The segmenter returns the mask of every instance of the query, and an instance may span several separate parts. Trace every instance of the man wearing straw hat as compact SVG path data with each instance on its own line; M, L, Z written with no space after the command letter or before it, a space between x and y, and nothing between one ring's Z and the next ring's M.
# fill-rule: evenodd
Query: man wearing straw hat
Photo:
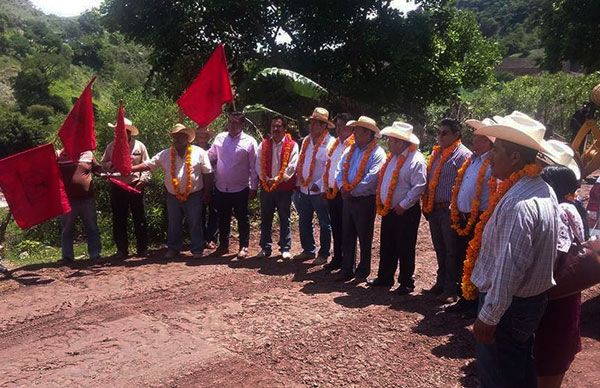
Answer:
M306 119L309 123L309 135L303 139L300 151L296 173L297 177L296 183L297 187L293 200L299 215L299 229L302 252L294 257L298 260L314 259L314 264L325 264L330 253L331 237L331 225L326 201L323 197L323 179L329 144L333 140L327 130L336 127L329 119L329 113L325 108L317 107L310 116ZM313 234L313 213L317 214L320 229L319 234L320 242L318 257Z
M558 204L554 193L540 176L541 167L535 163L538 151L546 151L548 147L544 140L545 126L519 111L504 117L494 117L496 124L482 127L474 132L479 135L496 137L492 155L492 175L502 181L481 218L467 253L466 265L475 260L471 281L479 291L479 311L473 329L476 342L478 374L482 387L519 387L536 386L536 377L532 355L533 335L545 309L547 301L547 290L554 285L553 270L556 253L558 226ZM473 287L465 287L470 294Z
M113 239L117 248L117 258L125 258L128 254L127 221L129 210L131 211L136 241L136 252L139 257L146 256L148 246L147 227L143 195L127 191L116 184L111 184L111 199L112 217ZM128 139L132 165L137 165L150 159L145 145L134 138L139 134L139 130L132 124L131 120L124 118L125 126ZM118 176L113 178L140 191L150 179L150 173L146 171L132 174L125 177ZM113 170L112 161L114 142L109 142L101 161L104 170L109 171ZM113 128L117 125L108 123L109 127Z
M369 276L371 269L371 252L375 215L375 196L378 174L385 160L385 152L377 143L377 139L382 137L374 119L362 115L358 120L350 120L347 125L354 128L355 143L346 150L338 166L338 171L336 175L336 182L340 190L343 200L343 257L342 270L339 281L348 281L354 278L365 280ZM357 238L360 245L360 260L356 269L356 244Z
M446 308L445 311L462 314L463 319L473 319L476 314L477 300L468 300L463 297L461 287L463 272L463 266L468 245L473 238L475 226L482 212L487 209L490 195L490 186L496 187L495 178L491 178L491 154L494 138L473 134L471 149L473 153L463 164L460 168L453 187L451 202L451 226L455 234L456 241L457 275L457 290L460 297L457 303ZM493 120L487 118L482 121L471 119L464 123L475 130L484 126L494 124Z
M324 195L327 200L329 214L331 222L331 226L333 242L333 255L332 260L323 267L326 270L334 270L341 269L343 260L342 244L343 238L343 201L336 182L336 173L339 162L345 150L354 143L354 137L352 136L353 128L346 125L351 118L350 114L346 113L339 113L335 119L335 124L337 139L331 142L328 151L328 157L325 168L326 168L323 180L324 188Z
M167 250L164 259L171 259L178 255L182 248L182 225L184 215L188 225L191 242L191 250L193 258L197 259L202 257L205 244L202 223L202 212L203 202L210 202L211 190L213 179L212 168L206 151L199 147L192 145L195 135L194 129L188 128L181 124L176 124L170 131L173 143L171 147L160 152L148 161L133 166L132 173L163 168L165 177L164 182L167 192L167 209L168 215Z
M425 158L417 149L420 142L417 136L413 132L413 125L399 121L382 130L381 134L387 137L390 153L379 175L377 195L377 213L382 216L380 236L380 260L377 278L367 281L371 287L384 287L389 288L393 286L396 269L399 263L400 270L398 278L400 286L394 291L400 295L410 294L414 289L415 250L419 225L421 216L420 198L425 188L427 175Z
M223 255L229 253L229 242L231 230L231 218L233 213L238 223L239 245L238 258L246 258L248 253L250 230L248 202L256 197L258 181L258 176L256 172L257 143L255 139L244 132L247 120L243 112L231 112L228 118L227 131L221 133L216 136L208 153L211 161L216 162L215 186L216 184L215 203L219 217L219 246L214 255Z

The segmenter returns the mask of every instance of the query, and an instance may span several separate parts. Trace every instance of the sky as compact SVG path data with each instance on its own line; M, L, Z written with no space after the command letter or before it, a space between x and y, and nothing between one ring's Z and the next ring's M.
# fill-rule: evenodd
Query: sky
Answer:
M91 8L99 6L102 0L31 0L35 6L45 13L66 17L78 15ZM404 12L417 8L412 0L393 0L391 3L393 7L397 8Z

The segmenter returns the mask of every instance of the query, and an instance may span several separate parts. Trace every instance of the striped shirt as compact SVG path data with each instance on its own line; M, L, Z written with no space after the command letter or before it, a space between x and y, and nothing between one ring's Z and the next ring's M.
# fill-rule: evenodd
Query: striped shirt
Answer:
M485 303L479 314L479 320L490 325L496 325L511 304L513 297L531 297L543 293L554 285L553 270L556 255L559 215L558 205L554 192L540 177L531 178L525 177L520 180L505 194L496 207L484 229L481 250L471 277L472 282L481 292L486 293Z
M407 157L399 173L398 182L393 194L391 204L393 208L399 205L405 209L409 209L418 202L426 187L426 164L425 159L421 152L417 151L409 153L409 147L401 153ZM380 198L382 203L385 203L389 186L391 183L393 171L397 161L398 156L394 155L390 161L382 179Z
M451 198L452 190L458 171L466 159L473 153L461 143L442 167L439 177L438 186L437 184L434 202L450 202ZM428 182L432 177L434 172L441 158L438 158L434 163L428 176Z

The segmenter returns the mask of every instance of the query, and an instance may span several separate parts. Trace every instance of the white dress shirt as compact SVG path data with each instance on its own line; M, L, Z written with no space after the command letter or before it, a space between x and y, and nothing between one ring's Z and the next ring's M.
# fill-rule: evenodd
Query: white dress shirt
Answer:
M308 141L309 142L304 160L304 164L297 167L301 169L303 178L308 178L313 152L316 152L316 156L312 178L312 182L308 182L308 186L301 186L300 179L297 179L297 185L302 193L310 195L323 194L323 179L328 150L330 143L334 140L332 136L327 133L319 148L315 150L315 146L310 135L305 137L302 144ZM310 191L310 187L314 184L318 187L319 191Z
M422 153L418 151L410 152L408 148L400 154L406 157L405 161L399 172L398 182L393 194L391 206L393 208L398 205L405 209L409 209L419 201L421 196L426 189L427 177L427 168L426 161ZM394 168L398 159L398 155L394 155L389 163L385 172L381 186L380 198L382 203L385 203Z
M283 139L277 143L271 141L271 166L270 177L275 179L281 168L281 164L282 148L284 140ZM295 173L298 160L299 148L296 142L294 143L288 163L283 176L283 181L288 181ZM260 175L263 175L262 166L262 150L263 142L261 142L258 147L256 166L255 168L261 179L266 180L269 179Z
M471 156L471 162L464 175L457 198L457 207L459 212L464 213L471 213L471 205L476 194L477 180L480 169L485 160L489 159L491 155L491 151L489 151L478 157L474 152ZM488 182L491 175L491 166L488 166L485 175L481 194L479 211L483 211L488 208L489 198L489 187Z

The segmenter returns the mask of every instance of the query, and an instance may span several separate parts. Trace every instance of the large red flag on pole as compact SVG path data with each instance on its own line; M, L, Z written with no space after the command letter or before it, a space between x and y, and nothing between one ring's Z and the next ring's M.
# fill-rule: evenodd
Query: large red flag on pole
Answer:
M46 144L8 157L0 160L0 185L10 209L18 226L23 229L34 226L71 210L69 204L59 170L53 145Z
M96 141L94 129L94 117L92 99L92 85L97 77L94 76L85 88L69 113L58 133L67 154L72 160L79 160L79 156L82 152L96 149Z
M112 158L112 166L123 176L127 176L131 173L132 165L131 157L124 118L124 114L122 101L119 101L119 107L115 129Z
M176 102L183 112L200 126L207 126L217 117L222 113L222 104L229 103L233 100L233 95L229 78L224 48L222 44L219 44L192 83Z

